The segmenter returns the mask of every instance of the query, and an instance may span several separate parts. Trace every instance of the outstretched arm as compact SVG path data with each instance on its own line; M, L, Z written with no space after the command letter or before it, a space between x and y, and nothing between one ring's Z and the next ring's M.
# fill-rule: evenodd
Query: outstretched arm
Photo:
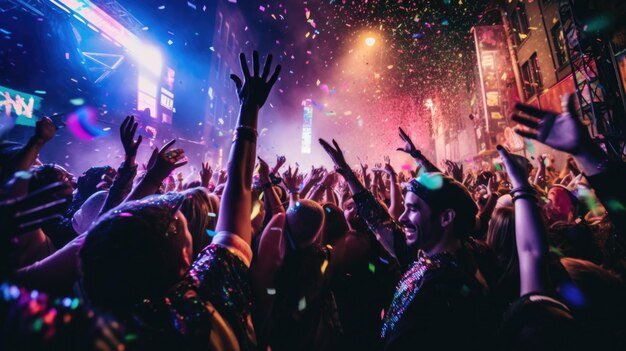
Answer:
M35 134L31 137L27 143L17 154L11 163L12 165L6 174L11 174L18 171L28 171L35 161L44 145L53 138L56 132L56 129L51 118L45 117L36 123Z
M252 177L255 164L258 115L260 109L266 101L273 85L277 81L281 66L276 67L271 77L269 77L272 59L271 55L267 56L263 72L259 70L259 53L255 51L253 55L253 71L251 75L244 53L240 54L240 61L243 74L243 80L234 74L230 77L235 83L238 96L241 104L237 127L230 152L227 169L228 175L221 201L220 211L216 228L217 233L224 232L235 234L243 239L246 243L250 244L252 231L250 218L251 208L251 193Z
M530 293L546 293L551 290L549 278L547 272L547 265L548 249L546 231L537 203L537 193L530 184L526 175L526 168L527 160L522 157L508 153L501 145L497 147L513 186L512 195L515 208L515 232L520 272L520 297Z
M137 167L135 160L138 148L142 141L142 136L139 136L135 142L134 136L139 124L134 120L134 116L127 116L120 127L120 139L125 151L125 160L119 167L112 185L108 193L104 204L100 212L101 215L121 203L131 190L133 181L137 172Z
M267 163L262 159L258 156L259 164L259 171L258 171L265 199L269 205L267 209L272 217L276 214L285 212L278 195L276 192L269 176L269 167Z
M406 242L405 236L400 228L391 218L388 213L358 179L345 160L343 153L336 141L332 140L334 147L324 140L319 138L320 143L331 158L335 165L336 172L343 176L352 194L360 215L366 222L371 231L375 234L377 239L389 254L396 258L404 268L408 267L412 256Z
M402 151L410 155L421 165L426 172L442 172L438 168L423 155L420 150L417 149L408 135L404 132L402 128L399 128L400 137L405 143L404 148L398 148L397 151Z

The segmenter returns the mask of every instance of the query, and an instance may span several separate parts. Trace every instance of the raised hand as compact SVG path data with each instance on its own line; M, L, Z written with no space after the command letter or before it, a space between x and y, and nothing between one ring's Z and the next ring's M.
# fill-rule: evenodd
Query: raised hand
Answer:
M0 201L0 221L6 234L15 235L25 233L34 230L51 221L61 218L71 199L72 189L66 182L55 182L43 188L24 196L6 198ZM9 182L18 186L15 182Z
M120 127L120 139L122 143L125 153L127 159L132 158L133 160L137 153L138 148L142 141L142 136L140 135L135 141L134 139L135 133L138 127L138 123L135 120L134 116L127 116L124 120Z
M281 70L281 66L277 65L268 81L272 60L272 55L267 55L262 74L259 68L259 55L257 51L253 51L253 71L251 76L245 54L240 53L240 62L244 80L243 80L236 75L231 73L230 77L235 83L239 99L242 106L254 108L261 108L267 99L270 91L277 80Z
M457 164L457 163L450 160L445 160L445 162L448 174L454 178L456 180L460 182L463 180L463 165L461 164Z
M336 179L337 173L333 172L327 172L322 181L321 180L321 185L326 188L332 188L334 185L336 181Z
M220 171L219 169L218 176L217 185L220 185L226 183L228 176L227 178L227 174L226 170L222 169Z
M277 155L276 165L274 167L271 172L271 173L276 174L279 170L285 163L286 161L286 157L283 155Z
M333 138L332 142L334 147L324 140L320 138L319 142L330 157L334 164L337 172L345 176L345 172L350 171L350 168L346 161L342 151L337 143Z
M499 186L499 181L495 178L497 177L493 177L489 178L486 188L486 194L489 196L496 193Z
M416 148L414 144L410 138L403 130L400 126L399 129L399 133L400 137L405 143L404 147L400 148L397 148L397 151L402 151L412 156L413 158L417 153L421 152Z
M159 150L155 149L151 157L151 161L148 166L147 176L154 177L152 178L161 182L174 171L174 170L187 164L188 162L183 149L174 149L170 150L170 148L176 141L172 140L167 143Z
M440 170L427 159L421 152L421 151L416 148L412 141L406 133L399 126L399 133L401 138L405 143L404 148L398 148L397 151L402 151L408 154L419 162L423 166L425 171L430 172L440 172Z
M301 178L298 177L298 168L296 168L292 173L292 169L290 165L287 170L283 173L283 181L288 192L292 193L296 193L299 192L301 182Z
M503 163L508 175L510 181L514 188L523 187L531 187L530 183L528 179L528 160L521 156L509 153L505 148L498 144L497 149L502 159Z
M213 171L211 167L208 162L202 162L200 171L201 183L203 187L208 188L210 184L210 181L212 177L213 173Z
M575 155L579 154L585 148L594 144L586 129L577 116L574 93L563 96L562 103L564 112L559 114L552 112L539 109L532 106L519 103L515 105L516 113L512 115L512 119L527 128L526 130L518 129L514 130L520 135L527 138L534 139L555 149Z
M258 171L259 177L262 183L266 183L271 181L269 176L270 172L268 164L260 157L257 157L257 158L259 162Z
M44 144L50 140L54 137L56 132L56 128L53 123L52 119L48 118L47 116L36 122L34 139Z

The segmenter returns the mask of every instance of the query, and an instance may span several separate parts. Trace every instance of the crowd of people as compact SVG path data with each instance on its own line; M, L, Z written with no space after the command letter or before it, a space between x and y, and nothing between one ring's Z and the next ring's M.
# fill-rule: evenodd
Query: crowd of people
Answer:
M401 127L398 152L405 152L417 161L417 170L397 172L386 157L381 163L353 169L345 158L340 141L319 139L334 168L314 167L306 173L294 166L298 161L278 157L273 165L256 156L258 115L280 74L280 64L273 69L270 54L261 68L258 52L253 53L251 71L243 53L240 57L243 77L232 75L241 107L226 170L214 171L210 164L202 164L199 181L188 181L176 170L187 163L184 150L176 148L173 140L154 150L144 166L138 168L137 151L143 137L136 137L138 123L129 115L118 129L126 157L120 166L93 166L76 178L60 165L41 163L37 154L57 133L51 119L41 119L27 144L3 143L1 147L0 234L0 350L60 349L99 350L401 350L435 348L443 350L529 350L626 349L626 244L626 189L623 162L609 159L578 119L571 95L564 99L563 113L554 113L518 103L513 119L520 124L519 134L571 155L562 171L556 171L549 156L538 156L535 163L498 146L501 163L489 163L482 169L471 170L449 160L438 167L422 155Z

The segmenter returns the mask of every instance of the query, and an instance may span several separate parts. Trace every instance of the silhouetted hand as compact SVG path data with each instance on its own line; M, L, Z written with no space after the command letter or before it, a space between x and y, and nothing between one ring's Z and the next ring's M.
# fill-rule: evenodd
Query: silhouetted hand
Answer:
M283 173L283 181L287 190L288 191L292 193L297 192L299 192L301 182L301 178L298 177L298 168L296 168L292 173L292 169L290 165L287 170Z
M201 183L203 187L208 188L210 184L210 181L212 177L213 173L213 171L211 167L208 162L204 162L200 165L202 166L200 171Z
M271 181L269 176L270 172L268 164L260 157L256 157L259 161L258 171L259 177L262 183L266 183Z
M227 174L226 170L222 169L218 172L218 176L217 185L220 185L225 183L228 177Z
M346 161L342 151L337 143L334 139L332 140L334 147L324 140L320 138L319 142L330 157L334 164L337 172L345 176L345 173L351 171L349 166Z
M56 132L56 128L52 120L47 117L45 117L37 122L36 122L34 138L42 143L46 143L54 137Z
M67 203L71 200L72 188L65 182L55 182L43 188L24 196L11 197L0 200L0 221L3 227L3 234L15 235L25 233L34 230L51 221L56 220L62 217L62 213L67 209Z
M286 161L286 157L283 155L277 155L277 159L276 164L270 173L277 174L280 168L284 165Z
M136 156L138 148L142 141L142 135L139 136L136 141L134 139L135 133L138 127L138 123L135 120L134 116L127 116L124 120L120 127L120 138L127 158L134 157Z
M167 143L159 150L154 149L148 166L147 177L149 176L156 181L162 182L167 177L176 169L185 165L189 162L188 161L183 149L175 149L169 150L171 146L176 142L172 140Z
M505 148L498 144L497 149L502 159L503 163L508 175L510 181L514 188L523 187L531 187L530 183L528 179L528 160L521 156L509 153Z
M515 105L515 109L519 112L523 113L529 117L516 114L512 115L512 119L528 128L528 130L515 129L515 131L520 135L524 137L534 139L555 149L575 155L579 154L585 148L593 143L586 129L580 121L577 115L575 104L575 94L568 94L563 97L562 104L564 112L560 114L535 108L531 106L519 103Z
M246 60L245 54L240 53L240 62L244 80L233 74L229 75L236 85L237 92L241 105L246 107L259 108L263 106L267 99L271 89L277 80L281 70L281 66L277 65L271 77L268 79L271 67L272 55L267 56L262 74L259 69L259 56L257 51L253 51L253 75L251 75Z
M447 169L447 173L456 180L460 182L463 180L463 165L461 164L457 164L457 163L450 160L444 160Z

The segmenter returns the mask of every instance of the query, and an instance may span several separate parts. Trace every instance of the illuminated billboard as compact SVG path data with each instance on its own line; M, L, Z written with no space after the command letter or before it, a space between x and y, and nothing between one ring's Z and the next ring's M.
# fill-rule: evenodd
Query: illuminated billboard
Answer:
M0 86L0 110L4 110L4 115L0 118L15 118L15 124L30 126L34 126L38 120L37 116L34 113L40 109L43 100L41 97L14 90L6 87Z
M486 134L490 141L484 146L489 147L501 138L506 128L510 126L510 122L507 117L515 101L519 100L510 56L508 51L506 35L503 26L499 25L479 26L473 28L478 64L482 100Z

